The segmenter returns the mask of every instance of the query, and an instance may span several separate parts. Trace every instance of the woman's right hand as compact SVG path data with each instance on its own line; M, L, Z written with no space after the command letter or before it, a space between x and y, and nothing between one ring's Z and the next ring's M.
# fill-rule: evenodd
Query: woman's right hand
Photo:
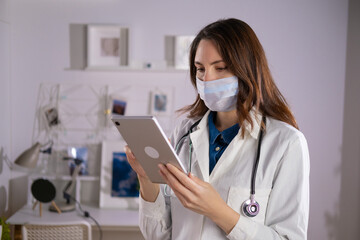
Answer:
M137 160L130 148L126 145L124 149L127 156L127 159L129 163L133 170L137 173L140 185L140 189L141 197L146 201L151 202L155 202L160 190L159 184L156 184L151 182L143 168Z

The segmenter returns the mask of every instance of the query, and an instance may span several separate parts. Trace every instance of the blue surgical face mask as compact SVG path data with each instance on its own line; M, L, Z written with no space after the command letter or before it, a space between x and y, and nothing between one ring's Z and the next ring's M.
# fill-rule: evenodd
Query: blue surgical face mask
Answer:
M238 89L238 78L235 76L230 77L219 79L211 81L203 81L197 78L196 77L196 81L197 89L201 99L202 99L207 107L212 111L227 112L235 109L236 105Z

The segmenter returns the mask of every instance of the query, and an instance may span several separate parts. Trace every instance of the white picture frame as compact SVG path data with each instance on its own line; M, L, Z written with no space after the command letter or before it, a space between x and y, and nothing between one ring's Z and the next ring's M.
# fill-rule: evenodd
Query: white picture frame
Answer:
M117 25L87 25L87 68L98 68L115 67L124 66L128 65L128 29Z
M99 208L134 209L138 209L139 205L139 200L138 196L134 197L114 197L111 195L112 189L112 181L113 163L112 165L113 157L113 153L124 152L124 146L127 144L123 141L102 141L101 158L101 164L100 181L100 185Z
M167 63L168 67L174 67L175 69L179 69L188 70L189 68L189 57L190 47L195 37L194 35L167 35L169 36L165 36L165 59Z

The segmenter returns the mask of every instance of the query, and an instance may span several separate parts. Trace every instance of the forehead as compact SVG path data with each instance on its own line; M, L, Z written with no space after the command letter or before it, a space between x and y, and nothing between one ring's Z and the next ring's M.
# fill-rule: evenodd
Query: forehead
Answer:
M195 58L195 62L199 62L203 63L216 61L221 60L222 60L222 57L219 52L216 46L213 41L205 39L204 39L200 41L196 51Z

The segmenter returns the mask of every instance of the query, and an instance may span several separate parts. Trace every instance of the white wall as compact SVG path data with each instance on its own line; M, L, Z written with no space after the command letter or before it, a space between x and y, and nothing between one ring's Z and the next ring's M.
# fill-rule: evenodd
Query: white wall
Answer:
M11 33L10 14L10 1L6 0L0 0L0 114L0 178L0 216L6 216L9 211L10 213L8 200L9 192L9 186L11 175L9 168L5 161L5 157L11 157L11 123L10 92L11 81L10 80L10 37Z
M75 1L13 0L11 71L11 103L13 127L12 132L12 149L14 157L30 145L39 83L44 81L59 82L110 82L160 83L166 81L175 81L190 90L186 75L182 73L99 72L63 71L69 66L68 39L68 24L73 23L115 23L130 27L130 60L156 61L164 59L163 42L165 34L196 34L201 27L220 18L235 17L246 21L256 32L265 49L275 79L279 87L289 102L308 141L311 157L311 210L309 228L309 239L332 239L338 223L331 220L338 215L340 186L341 140L343 123L347 13L348 1L327 0L309 1L289 1L285 0L263 1L230 1L200 0L168 1L164 0L152 1L129 1L101 0ZM178 96L177 107L187 103L194 93L190 91Z

